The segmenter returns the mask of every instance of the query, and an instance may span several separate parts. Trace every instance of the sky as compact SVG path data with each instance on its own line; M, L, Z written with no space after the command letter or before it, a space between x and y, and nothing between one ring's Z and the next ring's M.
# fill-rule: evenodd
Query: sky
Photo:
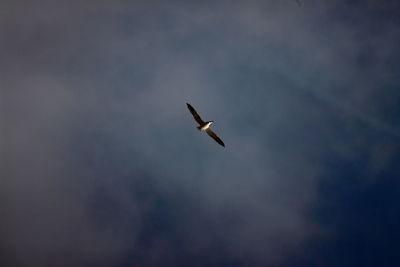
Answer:
M398 266L400 182L400 1L358 0L348 1L301 0L301 5L292 0L238 1L13 1L5 0L0 2L0 71L1 75L0 116L0 266L103 266L107 267L152 266ZM196 129L196 123L186 107L186 102L195 107L204 120L214 120L212 128L226 144L225 149Z

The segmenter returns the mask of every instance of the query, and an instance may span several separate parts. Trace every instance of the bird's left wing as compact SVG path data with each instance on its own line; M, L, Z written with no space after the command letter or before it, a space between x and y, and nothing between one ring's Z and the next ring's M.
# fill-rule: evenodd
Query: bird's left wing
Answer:
M218 143L222 146L225 147L224 143L223 142L213 131L208 128L206 131L209 136L211 137Z
M201 118L199 115L196 111L190 104L186 103L188 108L196 121L201 125L204 125L205 123Z

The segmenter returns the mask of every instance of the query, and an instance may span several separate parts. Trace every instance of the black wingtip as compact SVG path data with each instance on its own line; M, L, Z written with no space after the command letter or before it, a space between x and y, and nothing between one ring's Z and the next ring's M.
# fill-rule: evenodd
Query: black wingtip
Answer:
M189 103L185 103L187 104L187 107L192 113L195 112L194 107L193 109L193 105L192 107Z

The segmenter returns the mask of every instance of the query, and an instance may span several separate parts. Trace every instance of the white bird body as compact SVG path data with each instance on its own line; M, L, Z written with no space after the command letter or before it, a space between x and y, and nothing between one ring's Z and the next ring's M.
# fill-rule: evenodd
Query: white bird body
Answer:
M213 122L214 121L209 121L205 123L205 125L197 127L200 131L206 131L210 126Z

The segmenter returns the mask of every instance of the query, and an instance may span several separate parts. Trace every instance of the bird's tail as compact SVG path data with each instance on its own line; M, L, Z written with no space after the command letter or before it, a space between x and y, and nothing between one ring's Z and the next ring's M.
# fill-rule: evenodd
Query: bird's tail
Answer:
M200 131L201 131L201 126L197 126L196 128Z

